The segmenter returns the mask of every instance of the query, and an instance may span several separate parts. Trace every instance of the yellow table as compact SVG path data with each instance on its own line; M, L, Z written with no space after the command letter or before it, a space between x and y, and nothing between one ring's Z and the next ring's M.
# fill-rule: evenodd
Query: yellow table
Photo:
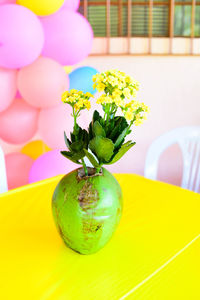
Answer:
M0 252L0 299L27 300L33 299L80 300L151 299L155 300L176 299L186 300L200 299L200 195L177 187L162 183L151 181L135 175L115 175L122 187L124 195L124 210L121 222L114 236L104 249L96 254L88 256L79 255L66 247L60 238L54 225L51 212L51 196L60 176L45 181L11 191L0 196L0 235L1 239Z

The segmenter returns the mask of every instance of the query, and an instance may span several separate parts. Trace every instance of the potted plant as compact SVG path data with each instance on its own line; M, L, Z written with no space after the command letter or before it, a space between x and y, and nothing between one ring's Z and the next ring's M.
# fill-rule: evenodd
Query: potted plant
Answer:
M94 76L93 79L94 83L93 87L101 93L96 102L101 105L103 109L103 116L95 110L87 131L78 125L78 118L82 110L87 109L89 110L91 106L90 100L93 96L89 93L85 93L76 90L66 91L62 96L62 101L71 106L74 122L74 126L69 139L64 132L65 142L68 150L61 152L65 157L82 166L68 174L64 176L58 184L53 195L52 206L54 219L61 236L66 244L72 249L82 254L89 254L97 252L100 249L108 242L116 228L120 220L122 212L122 194L120 186L115 177L102 165L109 165L116 162L131 148L136 144L130 140L125 142L125 139L131 132L133 125L141 125L146 118L149 108L143 103L136 100L136 95L139 88L139 83L131 77L120 71L114 70L110 70ZM93 167L87 167L85 161L86 156ZM120 115L116 114L120 111Z

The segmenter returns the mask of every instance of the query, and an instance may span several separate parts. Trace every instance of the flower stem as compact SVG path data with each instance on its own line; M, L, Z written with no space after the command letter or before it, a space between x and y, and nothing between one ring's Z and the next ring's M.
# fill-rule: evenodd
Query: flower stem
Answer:
M96 173L98 174L100 172L101 168L102 165L101 164L99 168L96 168Z
M108 106L107 114L106 119L106 125L108 125L110 120L109 121L111 111L110 110L110 106Z
M88 172L84 159L82 158L81 160L85 173L86 176L88 176Z
M76 118L77 120L77 116L75 112L75 111L73 106L73 110L74 122L74 126L75 130L77 126Z
M135 117L130 123L129 127L127 128L130 129L133 124L135 120Z

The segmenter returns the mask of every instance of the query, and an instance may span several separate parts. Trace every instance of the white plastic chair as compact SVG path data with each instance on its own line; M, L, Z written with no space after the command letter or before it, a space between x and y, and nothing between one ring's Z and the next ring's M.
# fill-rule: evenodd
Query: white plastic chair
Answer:
M157 174L158 164L160 156L164 150L172 145L177 143L182 151L183 163L183 171L181 187L198 192L200 188L200 126L189 126L187 127L177 128L166 133L156 139L151 145L147 153L145 165L145 169L144 174L147 178L155 180L157 178Z
M8 188L7 183L6 171L5 162L3 150L2 150L0 146L0 193L2 193L7 192Z

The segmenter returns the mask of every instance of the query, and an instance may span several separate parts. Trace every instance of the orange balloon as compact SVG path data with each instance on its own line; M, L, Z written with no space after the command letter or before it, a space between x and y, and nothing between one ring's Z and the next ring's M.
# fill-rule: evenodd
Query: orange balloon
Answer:
M51 150L42 140L36 140L28 143L21 149L21 153L28 155L30 157L35 160L43 154Z

